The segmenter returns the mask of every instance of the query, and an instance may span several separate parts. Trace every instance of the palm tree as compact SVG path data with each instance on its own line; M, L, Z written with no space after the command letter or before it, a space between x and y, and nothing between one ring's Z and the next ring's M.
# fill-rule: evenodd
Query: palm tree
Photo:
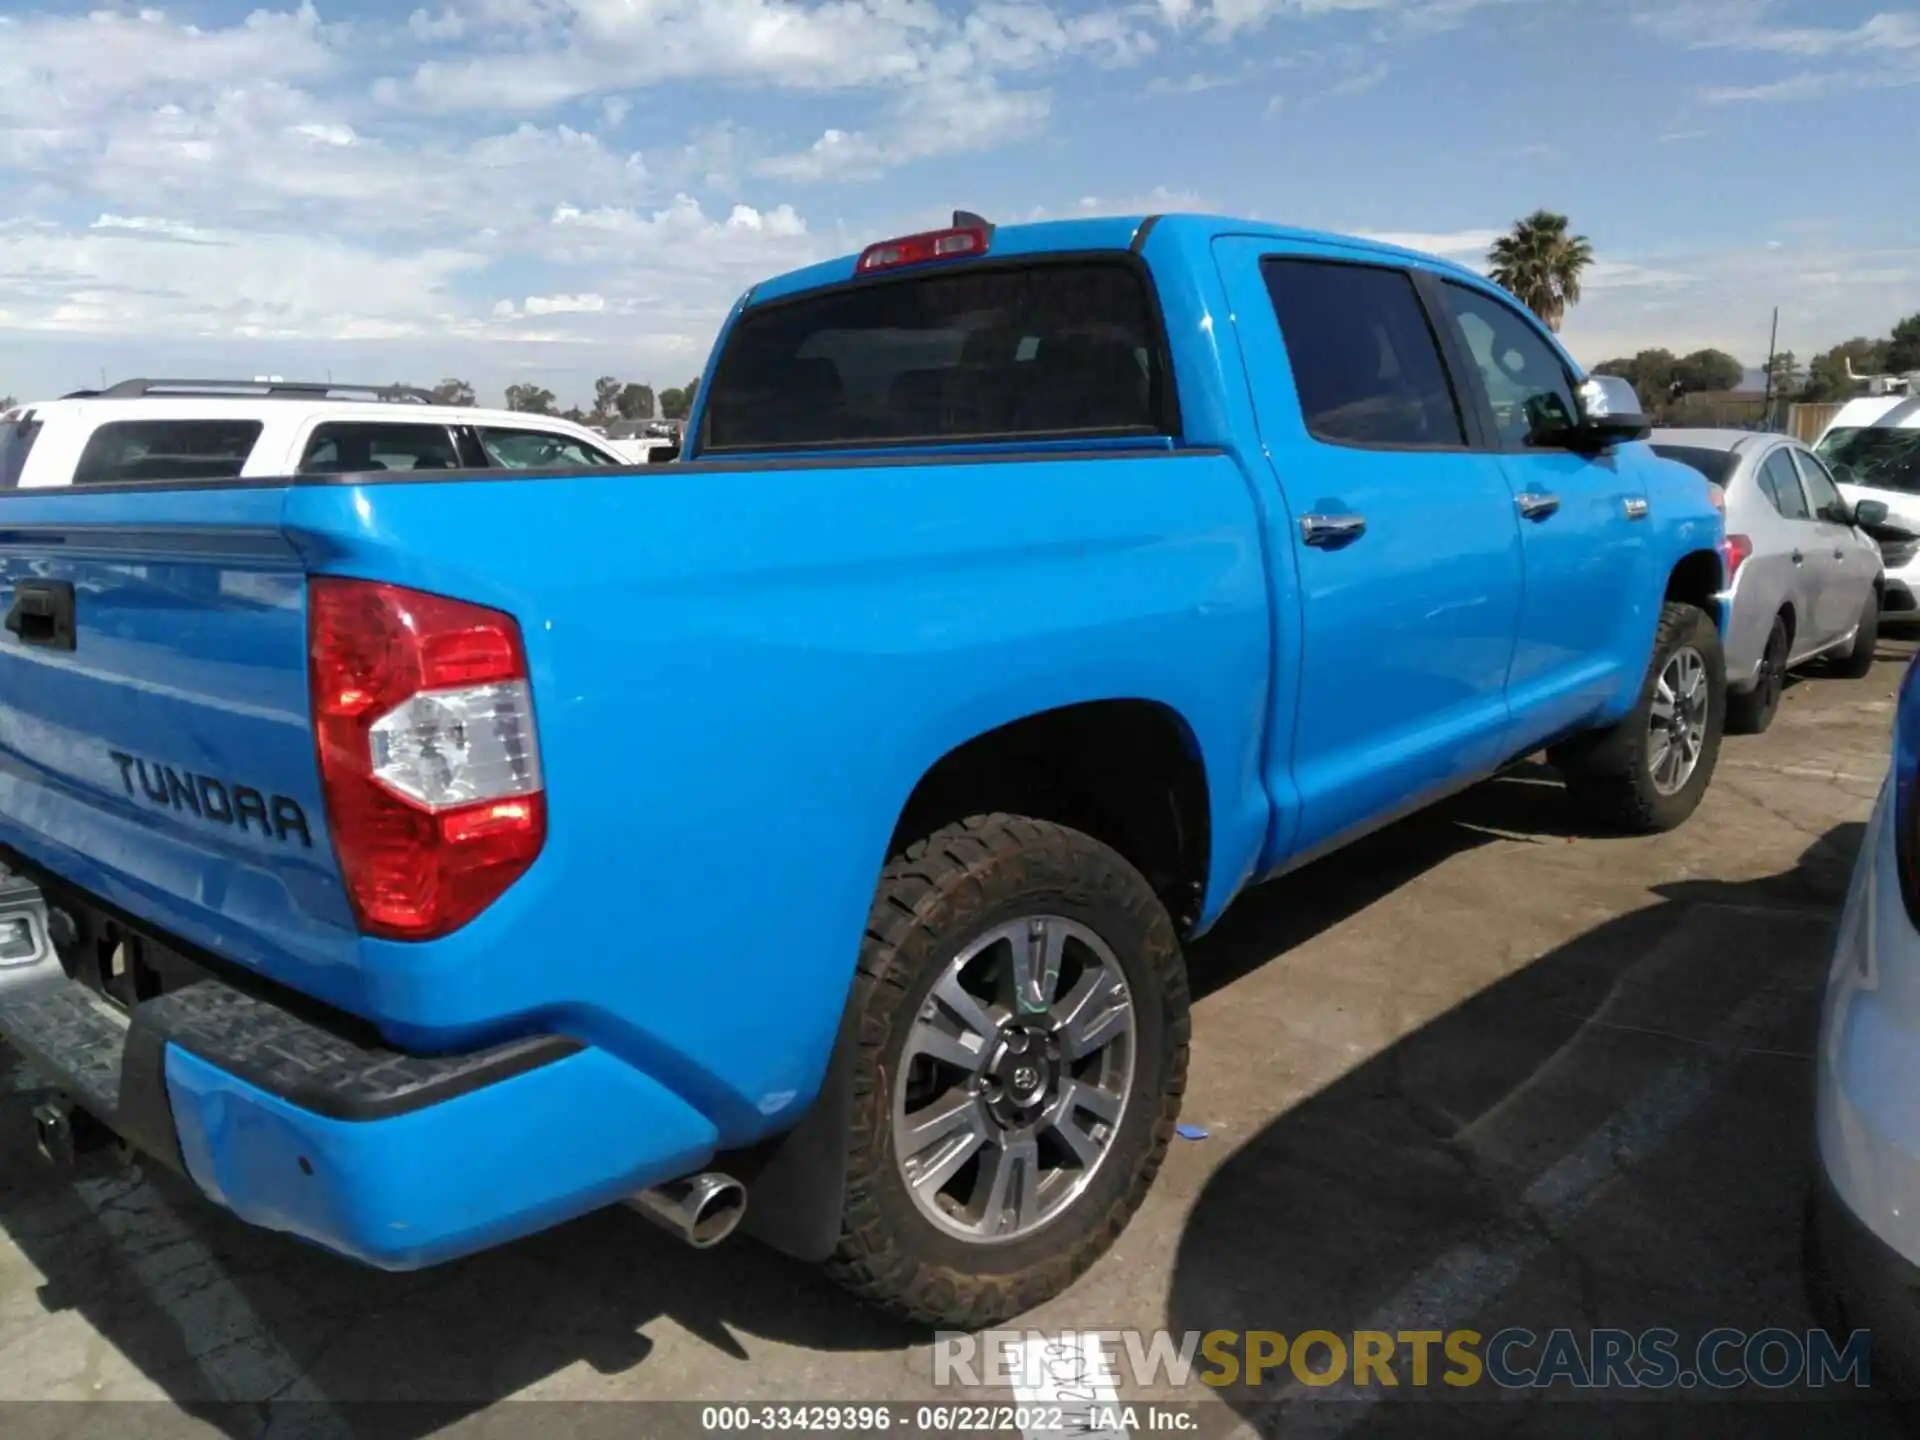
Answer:
M1542 209L1516 223L1511 232L1495 241L1489 252L1492 279L1529 307L1552 330L1558 333L1567 307L1580 301L1582 275L1594 258L1587 237L1568 234L1569 218Z

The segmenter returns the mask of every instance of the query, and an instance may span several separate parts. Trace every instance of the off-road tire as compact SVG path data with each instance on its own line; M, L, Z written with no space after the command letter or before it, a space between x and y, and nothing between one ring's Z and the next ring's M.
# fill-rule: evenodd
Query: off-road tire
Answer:
M830 1276L856 1294L906 1320L937 1327L979 1328L1027 1310L1065 1289L1114 1243L1143 1199L1173 1137L1186 1079L1190 1030L1188 981L1177 935L1167 912L1143 876L1117 852L1081 833L1053 823L1007 814L974 816L907 845L882 871L860 953L852 1000L858 1021L840 1243L825 1265ZM893 1081L908 1032L943 968L969 941L1011 918L1034 913L1060 914L1085 924L1113 949L1132 995L1136 1046L1129 1097L1100 1169L1073 1205L1036 1232L1002 1242L974 1243L943 1233L914 1205L893 1151Z
M1871 671L1875 660L1881 608L1879 590L1871 590L1862 612L1854 639L1847 649L1835 652L1830 663L1831 672L1839 678L1864 679Z
M1572 803L1589 822L1604 829L1627 834L1649 834L1675 829L1693 814L1712 779L1725 722L1726 694L1724 653L1717 628L1706 612L1690 604L1670 601L1663 606L1650 663L1633 710L1614 726L1555 748L1549 758L1561 769ZM1690 644L1705 661L1708 710L1700 757L1689 780L1673 795L1663 795L1654 787L1649 769L1649 719L1659 677L1676 651Z

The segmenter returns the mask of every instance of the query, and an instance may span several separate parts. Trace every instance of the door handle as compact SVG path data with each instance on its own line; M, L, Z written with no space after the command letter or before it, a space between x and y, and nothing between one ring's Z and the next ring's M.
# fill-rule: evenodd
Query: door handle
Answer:
M1359 538L1366 532L1366 518L1358 513L1328 514L1313 513L1301 516L1300 526L1304 543L1310 546L1336 548Z
M1642 520L1648 515L1648 502L1643 497L1626 497L1623 501L1624 514L1628 520Z
M75 649L74 590L70 582L21 582L16 586L14 598L4 620L4 628L18 638L21 643L68 650Z
M1796 565L1801 565L1804 561L1804 555L1802 551L1796 549L1791 554L1791 560Z
M1837 548L1833 551L1834 558L1837 560L1844 560L1844 553L1843 549Z
M1547 518L1559 510L1560 502L1558 496L1550 493L1540 492L1524 492L1515 497L1522 517L1535 520Z

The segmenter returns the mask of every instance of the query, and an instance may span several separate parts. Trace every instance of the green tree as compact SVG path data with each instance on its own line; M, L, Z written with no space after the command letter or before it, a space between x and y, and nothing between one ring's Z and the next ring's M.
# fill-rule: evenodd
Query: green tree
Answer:
M446 378L430 390L436 403L450 406L471 407L476 404L476 392L468 382L454 378Z
M1664 347L1640 351L1634 357L1610 360L1594 368L1596 373L1618 376L1627 380L1633 385L1647 413L1653 414L1674 396L1680 361Z
M614 409L621 418L632 420L651 419L655 412L655 396L651 386L643 383L631 382L621 387L613 401Z
M595 395L592 414L598 419L603 421L613 419L617 413L616 402L622 383L614 376L608 375L599 377L594 384Z
M1594 258L1588 238L1570 234L1568 217L1542 209L1518 221L1510 232L1494 242L1488 254L1492 279L1533 311L1551 330L1559 331L1568 307L1580 302L1582 277Z
M669 388L659 393L659 412L662 418L684 420L689 416L697 393L699 381L697 377L684 388Z
M1792 398L1797 396L1802 369L1795 353L1789 350L1777 353L1770 361L1762 366L1763 371L1771 376L1773 393L1776 398Z
M506 408L512 411L548 415L558 415L556 398L550 390L527 382L507 386L505 393Z
M1730 391L1738 388L1745 374L1745 368L1739 360L1724 351L1709 348L1693 352L1676 362L1673 379L1678 395Z
M1920 371L1920 312L1905 318L1894 326L1885 352L1885 366L1888 371L1901 374Z
M1882 373L1888 370L1887 354L1890 342L1856 336L1814 357L1807 366L1806 378L1798 398L1811 402L1829 402L1850 398L1859 388L1858 383L1848 377L1849 367L1857 375Z

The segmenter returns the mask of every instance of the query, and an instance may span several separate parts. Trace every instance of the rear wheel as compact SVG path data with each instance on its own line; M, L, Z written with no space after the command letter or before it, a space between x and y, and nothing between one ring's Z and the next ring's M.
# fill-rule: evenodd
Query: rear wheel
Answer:
M1663 608L1651 662L1633 712L1612 727L1555 749L1551 758L1561 768L1572 800L1592 820L1605 827L1630 833L1651 833L1677 828L1697 809L1715 767L1726 711L1724 659L1718 630L1704 611L1687 603L1669 602Z
M1863 678L1870 673L1875 659L1880 615L1880 596L1878 588L1870 591L1862 611L1853 641L1848 648L1834 655L1831 668L1835 674L1843 678Z
M859 1295L917 1323L977 1328L1033 1307L1066 1287L1111 1245L1141 1202L1172 1135L1185 1080L1189 1024L1186 974L1172 922L1147 882L1122 856L1087 836L1043 821L993 814L969 819L911 845L883 871L855 981L859 1024L842 1234L828 1271Z
M1758 734L1765 732L1772 723L1784 692L1791 639L1785 616L1775 616L1754 687L1744 694L1728 694L1726 728L1729 733Z

